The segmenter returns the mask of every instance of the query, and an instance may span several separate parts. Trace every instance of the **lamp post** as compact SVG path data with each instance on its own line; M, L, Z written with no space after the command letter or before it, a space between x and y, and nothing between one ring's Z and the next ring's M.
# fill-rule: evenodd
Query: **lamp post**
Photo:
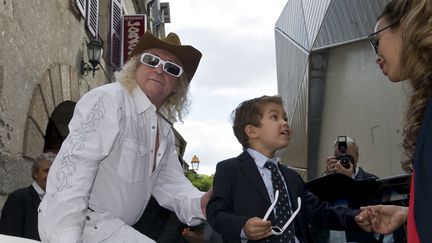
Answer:
M88 64L84 62L84 60L81 61L81 75L86 76L91 70L94 79L95 71L100 69L96 67L100 64L100 59L102 55L103 51L103 45L101 40L97 37L93 37L87 44L87 51L88 59L91 64L91 66Z
M194 170L196 172L198 170L200 161L198 157L195 154L192 158L191 162L192 170Z

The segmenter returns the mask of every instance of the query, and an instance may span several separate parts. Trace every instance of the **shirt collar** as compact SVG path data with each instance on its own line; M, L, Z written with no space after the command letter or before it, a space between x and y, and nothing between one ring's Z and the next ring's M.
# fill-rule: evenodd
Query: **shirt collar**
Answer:
M353 172L352 178L354 178L354 180L359 172L359 168L357 165L355 168L354 174Z
M133 100L135 104L137 114L140 114L144 112L148 109L150 108L155 111L156 111L156 108L151 102L148 98L146 94L143 92L139 86L136 86L136 88L134 88L131 95Z
M249 148L247 148L247 152L252 156L257 166L261 168L264 168L264 164L269 160L270 160L277 165L277 160L274 156L274 158L267 158L266 156L259 152L253 149Z
M32 185L38 194L41 200L42 200L43 196L45 195L45 191L35 182L37 181L33 181L32 184Z

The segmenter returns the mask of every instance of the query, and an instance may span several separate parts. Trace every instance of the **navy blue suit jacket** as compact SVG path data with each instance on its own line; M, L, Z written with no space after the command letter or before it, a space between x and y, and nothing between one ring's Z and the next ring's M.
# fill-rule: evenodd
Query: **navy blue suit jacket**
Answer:
M430 223L432 219L432 188L431 184L432 172L432 100L430 97L427 104L425 113L422 120L420 130L417 136L414 160L414 205L410 205L410 208L414 207L414 216L419 238L421 242L432 242L432 224Z
M207 206L207 218L212 227L223 236L225 242L241 242L240 235L241 231L247 220L253 217L263 217L271 203L269 196L262 178L256 165L253 159L248 152L244 152L237 157L229 159L218 163L213 184L213 195ZM301 209L294 221L296 232L296 237L302 242L310 242L310 235L308 227L309 223L315 224L325 229L335 229L342 230L347 229L356 230L360 230L355 222L354 217L359 211L349 209L345 207L333 207L329 204L321 201L313 194L306 190L303 179L293 170L283 165L278 164L287 185L293 209L297 208L297 197L301 197L302 201ZM274 223L274 216L272 213L269 218ZM264 239L256 242L264 242Z
M38 214L37 210L40 203L40 199L38 194L32 185L28 187L16 190L9 195L3 207L1 216L0 221L0 233L3 234L37 240L40 241L38 230Z

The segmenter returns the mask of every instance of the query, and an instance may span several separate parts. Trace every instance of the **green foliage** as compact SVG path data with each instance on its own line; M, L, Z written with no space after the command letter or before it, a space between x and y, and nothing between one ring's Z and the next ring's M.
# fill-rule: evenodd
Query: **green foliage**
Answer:
M187 171L185 174L187 178L191 181L193 185L199 189L200 191L204 191L204 192L208 191L209 188L212 187L213 181L213 175L210 176L202 174L198 174L192 171Z

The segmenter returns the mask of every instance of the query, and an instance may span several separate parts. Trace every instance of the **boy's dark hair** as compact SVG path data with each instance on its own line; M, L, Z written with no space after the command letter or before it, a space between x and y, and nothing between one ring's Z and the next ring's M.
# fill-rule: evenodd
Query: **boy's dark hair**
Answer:
M245 131L245 127L248 125L252 125L258 127L262 124L259 123L263 116L262 111L262 105L270 103L274 103L278 104L282 106L283 102L280 96L262 96L260 97L244 101L238 105L238 106L232 113L233 130L236 137L243 147L245 149L249 148L249 139Z

